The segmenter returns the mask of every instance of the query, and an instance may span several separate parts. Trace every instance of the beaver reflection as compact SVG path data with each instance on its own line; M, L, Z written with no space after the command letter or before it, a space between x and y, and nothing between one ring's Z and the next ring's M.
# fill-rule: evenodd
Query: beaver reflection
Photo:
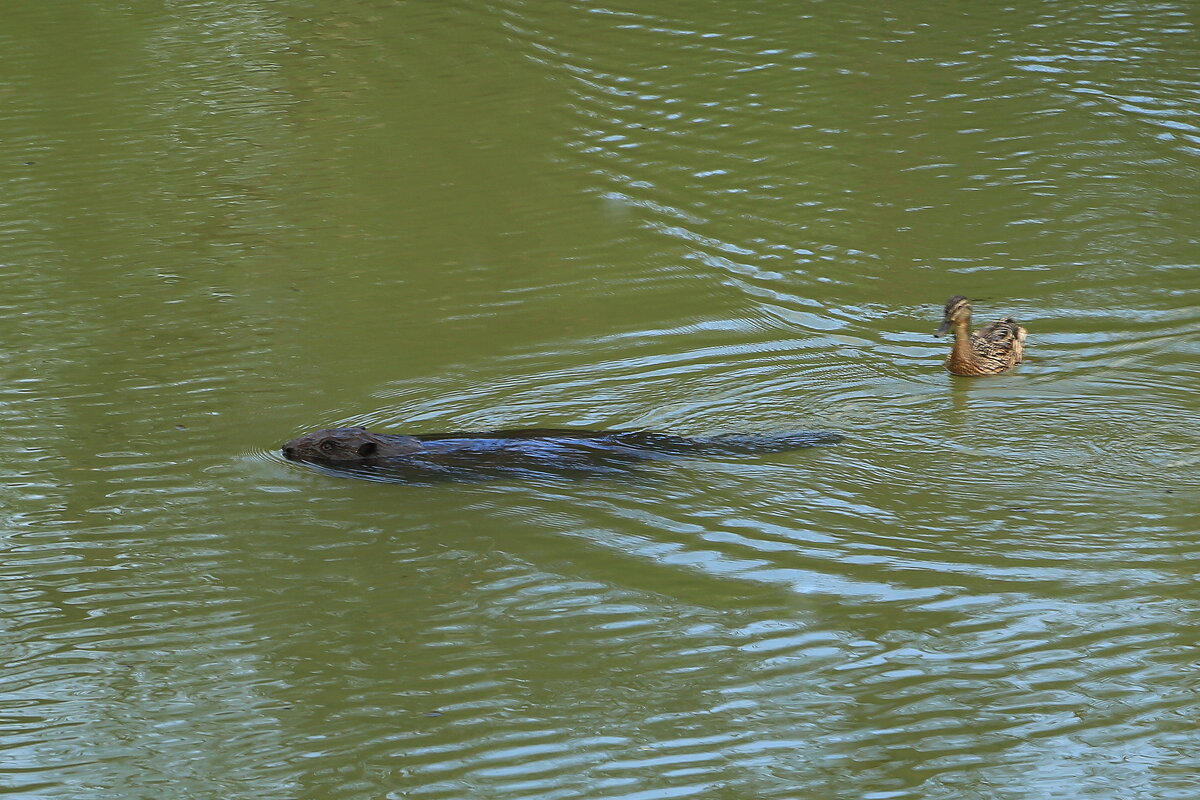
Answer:
M360 427L321 430L303 435L284 444L281 452L286 459L347 471L348 475L367 473L399 480L466 480L519 475L591 475L627 471L636 463L695 455L737 455L771 453L836 443L843 438L835 433L817 432L753 435L731 434L701 439L647 431L603 431L568 429L530 429L402 435L376 433Z

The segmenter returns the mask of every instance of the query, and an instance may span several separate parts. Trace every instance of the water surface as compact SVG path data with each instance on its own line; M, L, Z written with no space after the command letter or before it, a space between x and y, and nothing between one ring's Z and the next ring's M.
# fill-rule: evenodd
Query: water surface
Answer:
M0 749L3 792L29 798L702 798L1195 798L1199 790L1194 669L1197 592L1197 182L1200 40L1190 4L1035 4L989 8L817 2L616 6L592 3L301 1L254 5L212 1L177 9L23 4L1 31L0 416L6 472L0 503ZM342 424L416 432L531 426L645 428L688 434L838 429L848 438L834 448L656 463L632 476L409 486L339 479L284 462L274 449L300 432ZM954 379L940 368L947 344L930 336L947 295L974 297L980 322L1011 313L1029 328L1028 363L994 380Z

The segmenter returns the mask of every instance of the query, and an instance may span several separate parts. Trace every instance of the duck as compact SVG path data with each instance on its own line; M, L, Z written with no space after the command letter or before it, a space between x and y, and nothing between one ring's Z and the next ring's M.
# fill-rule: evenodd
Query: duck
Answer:
M940 337L953 327L954 343L950 354L945 362L945 368L952 374L963 376L975 376L994 375L1006 372L1022 361L1027 331L1010 316L996 321L974 332L970 330L972 310L970 301L962 295L954 295L946 302L943 322L934 334Z

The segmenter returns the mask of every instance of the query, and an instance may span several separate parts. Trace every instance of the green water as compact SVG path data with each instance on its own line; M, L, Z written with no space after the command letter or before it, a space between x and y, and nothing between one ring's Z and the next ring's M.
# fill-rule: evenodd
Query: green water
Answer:
M1200 794L1196 675L1200 259L1195 221L1200 202L1200 33L1191 3L975 5L788 2L628 4L347 0L133 4L13 4L0 31L0 455L0 794L24 798L532 799L1193 799ZM353 423L393 432L536 426L644 428L696 435L818 429L847 435L836 448L659 463L624 478L406 486L337 479L281 460L277 445L303 431ZM954 379L940 368L948 344L931 336L947 296L972 296L980 322L1011 313L1029 329L1027 363L997 379Z

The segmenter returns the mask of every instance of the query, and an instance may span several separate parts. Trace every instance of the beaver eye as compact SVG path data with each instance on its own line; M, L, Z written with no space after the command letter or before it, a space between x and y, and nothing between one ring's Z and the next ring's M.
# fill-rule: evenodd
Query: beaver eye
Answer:
M319 444L319 449L324 452L331 452L336 449L336 444L334 440L330 439L324 439Z

